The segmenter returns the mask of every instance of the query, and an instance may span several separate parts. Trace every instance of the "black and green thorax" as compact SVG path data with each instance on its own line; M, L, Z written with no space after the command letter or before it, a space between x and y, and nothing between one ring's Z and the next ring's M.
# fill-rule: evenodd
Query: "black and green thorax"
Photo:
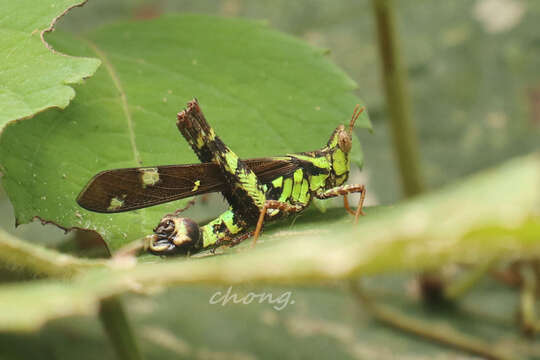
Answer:
M263 183L267 200L275 200L288 203L307 206L311 201L314 195L339 186L346 182L349 175L350 163L349 152L347 148L342 149L339 145L339 134L345 130L340 127L338 127L331 136L326 146L318 150L288 155L283 159L293 165L288 172L280 175L269 181Z

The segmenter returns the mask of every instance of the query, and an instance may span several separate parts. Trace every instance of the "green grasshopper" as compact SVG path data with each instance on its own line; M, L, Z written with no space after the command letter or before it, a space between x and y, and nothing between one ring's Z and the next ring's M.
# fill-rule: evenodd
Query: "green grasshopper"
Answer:
M255 244L265 221L271 221L301 212L308 206L313 198L322 199L344 196L344 204L347 211L355 216L355 222L361 214L365 193L364 185L343 185L348 178L350 167L349 153L352 145L352 132L355 122L365 108L355 107L348 129L342 124L334 130L326 146L318 150L276 157L242 160L223 143L207 122L196 100L192 100L184 111L178 114L177 126L202 163L196 164L119 169L104 171L93 177L76 199L80 206L92 211L111 213L128 211L201 194L221 191L229 204L229 209L207 224L201 227L191 219L180 216L182 209L163 217L154 231L146 240L150 252L159 255L196 252L205 249L212 249L224 245L233 246L253 235ZM357 211L352 211L349 207L346 194L361 193Z

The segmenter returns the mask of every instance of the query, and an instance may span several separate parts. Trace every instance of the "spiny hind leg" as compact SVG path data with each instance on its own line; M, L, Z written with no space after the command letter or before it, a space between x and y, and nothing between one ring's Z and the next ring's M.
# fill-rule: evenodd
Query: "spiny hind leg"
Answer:
M177 114L177 127L191 147L201 162L212 162L214 155L212 151L208 146L205 140L213 131L208 124L196 99L188 102L187 108Z
M254 233L254 236L252 244L253 247L256 243L262 229L265 217L269 209L276 209L286 213L296 213L302 211L305 207L305 205L294 205L286 202L282 202L277 200L267 200L264 205L260 213Z
M235 211L242 215L245 219L252 223L256 222L260 211L263 207L266 199L263 188L255 174L229 147L224 144L207 122L196 100L194 100L188 103L188 108L178 114L177 127L188 142L196 154L202 162L215 162L220 166L223 174L226 179L229 186L223 193L226 198Z
M356 184L350 185L345 185L337 187L324 191L315 193L316 198L321 199L326 199L336 197L340 195L344 197L344 206L347 211L351 214L355 216L355 223L357 222L360 215L364 215L362 210L365 197L366 190L364 185ZM353 193L360 193L360 197L356 211L351 210L348 202L347 195Z

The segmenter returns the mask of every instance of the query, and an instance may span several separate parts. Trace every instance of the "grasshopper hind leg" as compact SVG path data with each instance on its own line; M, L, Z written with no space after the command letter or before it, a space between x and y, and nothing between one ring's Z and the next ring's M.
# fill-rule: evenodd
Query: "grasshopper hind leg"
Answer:
M201 228L192 220L178 216L182 209L172 214L164 217L154 231L154 235L150 236L149 249L153 254L163 254L192 253L202 249L208 249L223 245L234 246L252 234L245 232L248 226L256 223L260 210L264 206L265 194L261 185L255 173L233 152L219 139L204 117L197 100L189 101L187 109L178 114L177 127L198 157L201 162L213 162L219 166L228 186L222 192L232 208ZM199 184L205 180L200 178Z
M228 186L222 192L234 211L249 223L254 225L257 221L259 214L265 203L266 199L265 192L261 183L255 174L216 134L214 130L207 122L196 99L188 103L188 108L178 114L177 127L202 162L213 162L219 166Z

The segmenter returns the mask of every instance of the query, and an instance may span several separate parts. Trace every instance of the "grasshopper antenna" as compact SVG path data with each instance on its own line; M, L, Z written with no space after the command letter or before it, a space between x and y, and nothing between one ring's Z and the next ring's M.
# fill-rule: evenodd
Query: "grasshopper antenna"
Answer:
M352 133L354 126L354 125L359 116L362 114L365 109L365 106L360 107L360 106L361 105L357 104L353 112L349 126L349 135L353 136L352 135Z

